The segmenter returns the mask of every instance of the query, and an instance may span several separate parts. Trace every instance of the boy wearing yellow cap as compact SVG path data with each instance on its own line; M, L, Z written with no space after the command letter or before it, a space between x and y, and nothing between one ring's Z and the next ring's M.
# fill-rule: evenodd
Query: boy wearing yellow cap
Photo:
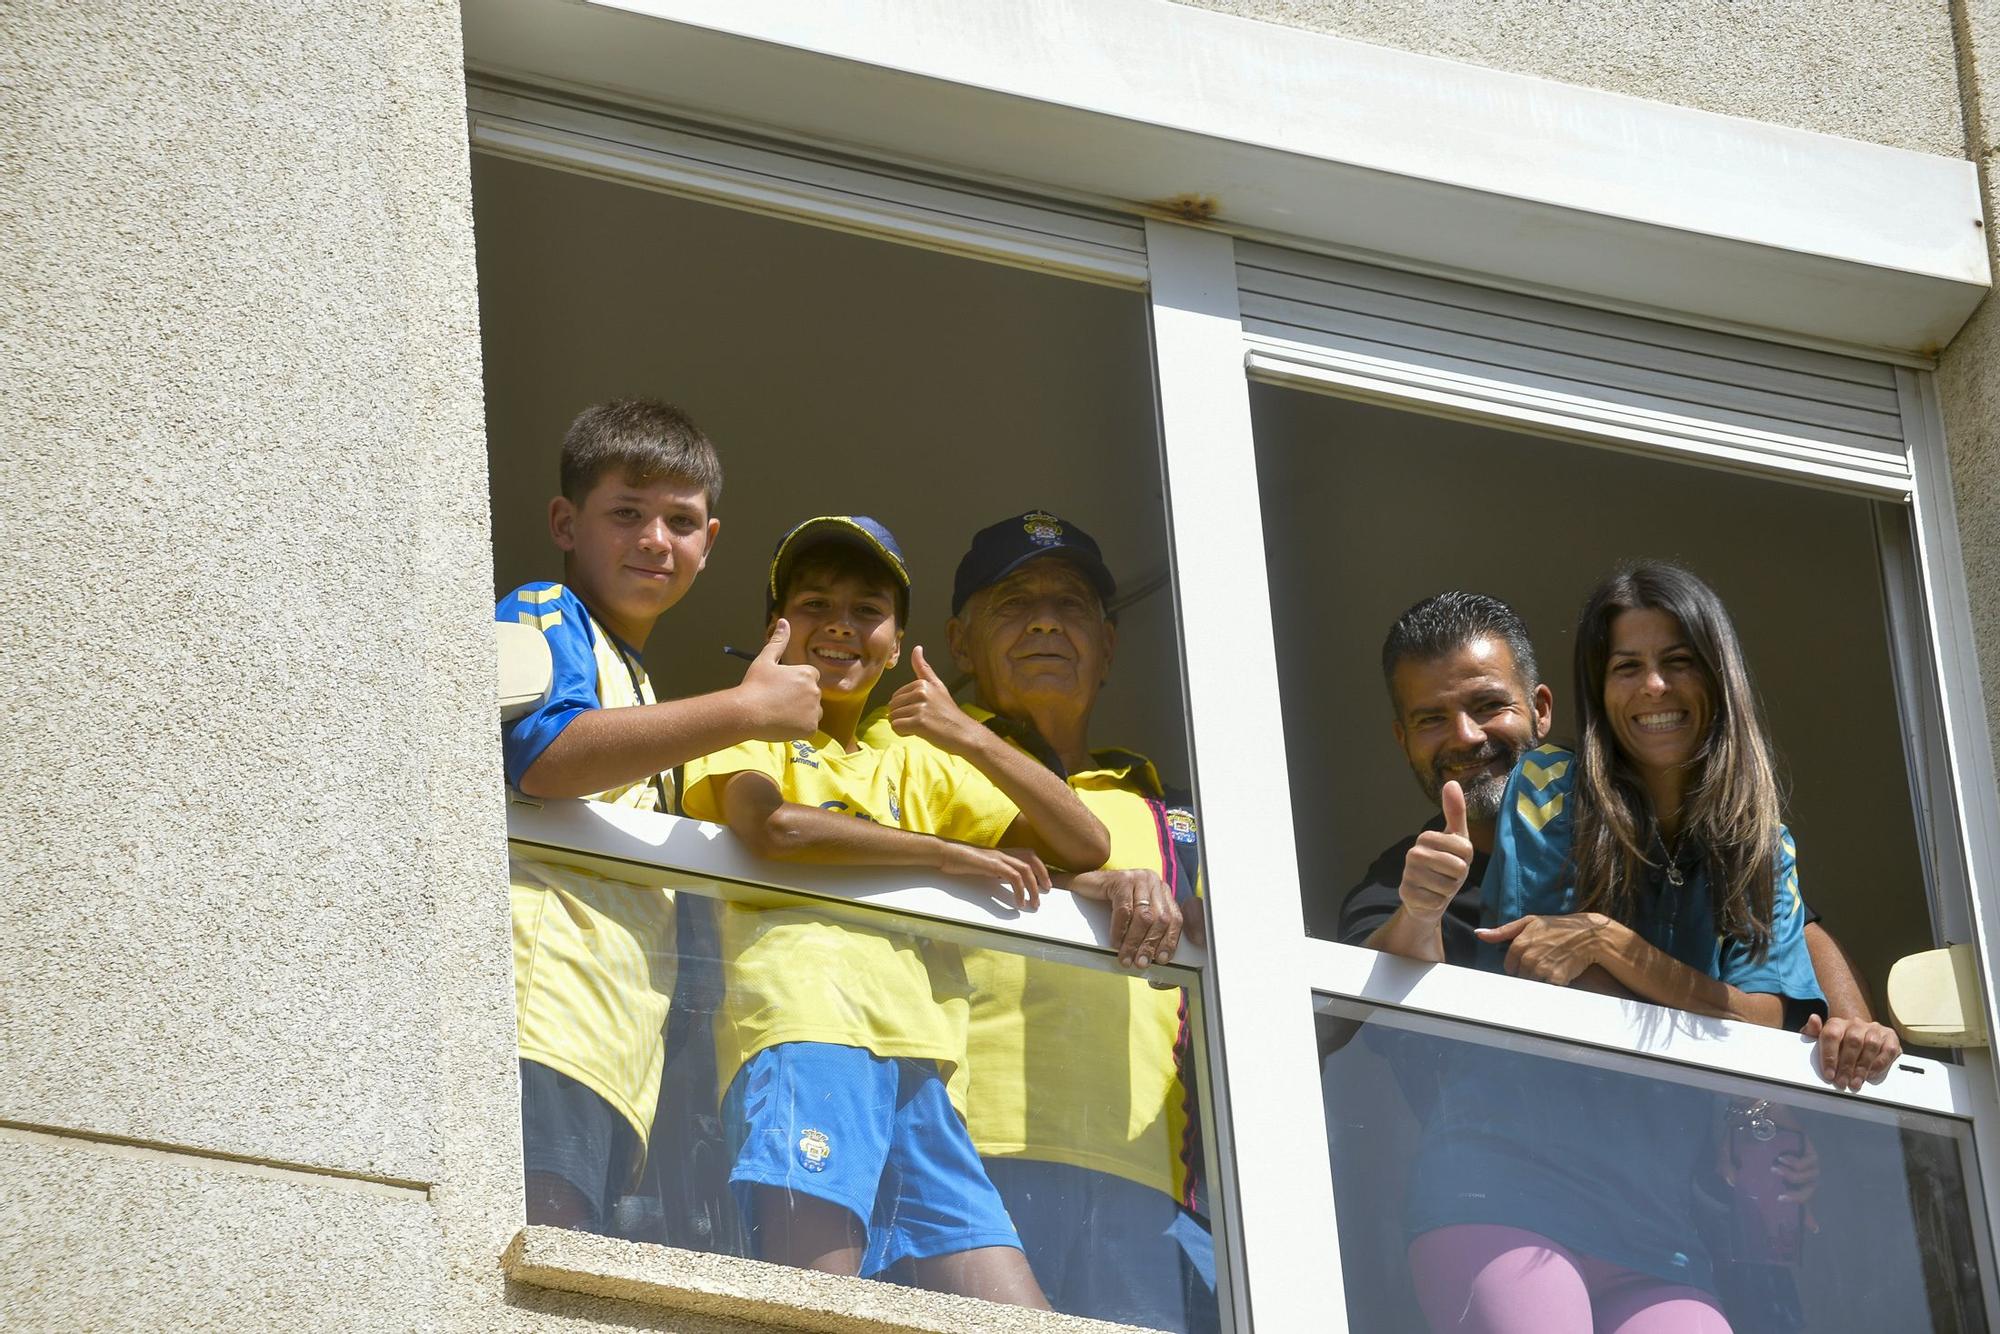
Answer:
M730 1177L759 1257L832 1272L873 1274L905 1260L922 1286L1033 1306L1047 1305L945 1085L964 1058L967 988L956 948L826 911L729 904L720 924L727 996L715 1022L719 1085L725 1089L724 1122L741 1147ZM767 588L767 620L784 662L814 666L821 682L822 727L808 742L740 744L687 766L686 813L724 822L760 855L808 862L918 866L993 883L1030 908L1049 884L1045 860L1080 871L1100 865L1109 850L1105 829L1062 782L964 715L916 649L917 679L891 698L890 717L902 740L877 747L856 736L873 685L900 657L910 582L900 550L886 529L866 517L832 516L801 523L779 543Z

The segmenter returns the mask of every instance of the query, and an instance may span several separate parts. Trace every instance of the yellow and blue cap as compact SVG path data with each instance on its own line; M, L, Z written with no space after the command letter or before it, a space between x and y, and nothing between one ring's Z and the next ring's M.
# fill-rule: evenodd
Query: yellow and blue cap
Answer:
M777 611L781 593L798 558L811 548L830 543L836 543L860 547L875 557L889 571L899 590L900 611L906 617L911 581L900 545L884 525L869 516L816 516L801 523L785 534L774 550L766 593L767 615Z

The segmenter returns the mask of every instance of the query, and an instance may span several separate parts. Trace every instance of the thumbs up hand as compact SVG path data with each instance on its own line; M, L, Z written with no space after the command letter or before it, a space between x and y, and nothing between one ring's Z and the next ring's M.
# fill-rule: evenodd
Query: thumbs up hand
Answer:
M1423 922L1437 922L1468 877L1475 851L1468 835L1466 805L1461 786L1455 780L1444 784L1440 797L1446 828L1421 832L1407 855L1398 894L1405 913Z
M1445 821L1445 833L1463 839L1468 837L1467 807L1461 786L1455 781L1448 781L1441 790L1441 808Z
M781 617L775 623L766 644L746 670L740 687L755 740L782 741L812 737L822 719L819 670L807 664L786 664L782 661L791 637L789 623Z
M951 753L965 756L990 734L960 709L946 684L929 665L921 645L911 652L915 679L895 692L888 703L888 721L898 735L919 737Z

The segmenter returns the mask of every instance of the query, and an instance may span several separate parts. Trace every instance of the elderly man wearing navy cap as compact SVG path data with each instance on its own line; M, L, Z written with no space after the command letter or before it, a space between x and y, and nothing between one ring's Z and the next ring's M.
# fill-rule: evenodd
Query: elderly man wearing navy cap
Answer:
M1201 1330L1215 1325L1212 1267L1188 1258L1207 1250L1208 1236L1191 1215L1192 1100L1177 1057L1185 1037L1185 1001L1179 989L1157 989L1139 978L983 950L966 952L972 986L966 1105L972 1139L1008 1206L1039 1282L1060 1311L1174 1331ZM1104 870L1073 877L1071 891L1111 902L1122 964L1143 969L1172 955L1193 900L1195 823L1186 805L1172 802L1149 761L1133 752L1089 747L1093 703L1111 668L1117 643L1113 577L1090 534L1052 513L1037 510L1001 521L976 533L955 574L949 644L955 663L976 682L970 712L1062 776L1110 832L1112 851Z

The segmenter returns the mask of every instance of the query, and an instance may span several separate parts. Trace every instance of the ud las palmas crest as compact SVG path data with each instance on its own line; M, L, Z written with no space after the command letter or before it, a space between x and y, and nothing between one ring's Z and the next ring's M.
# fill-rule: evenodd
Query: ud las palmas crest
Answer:
M1042 511L1036 511L1023 516L1023 529L1031 539L1039 545L1048 546L1059 543L1064 531L1060 520L1052 514Z
M797 1145L802 1166L808 1171L817 1172L824 1171L831 1152L830 1138L818 1128L807 1128L802 1133Z

